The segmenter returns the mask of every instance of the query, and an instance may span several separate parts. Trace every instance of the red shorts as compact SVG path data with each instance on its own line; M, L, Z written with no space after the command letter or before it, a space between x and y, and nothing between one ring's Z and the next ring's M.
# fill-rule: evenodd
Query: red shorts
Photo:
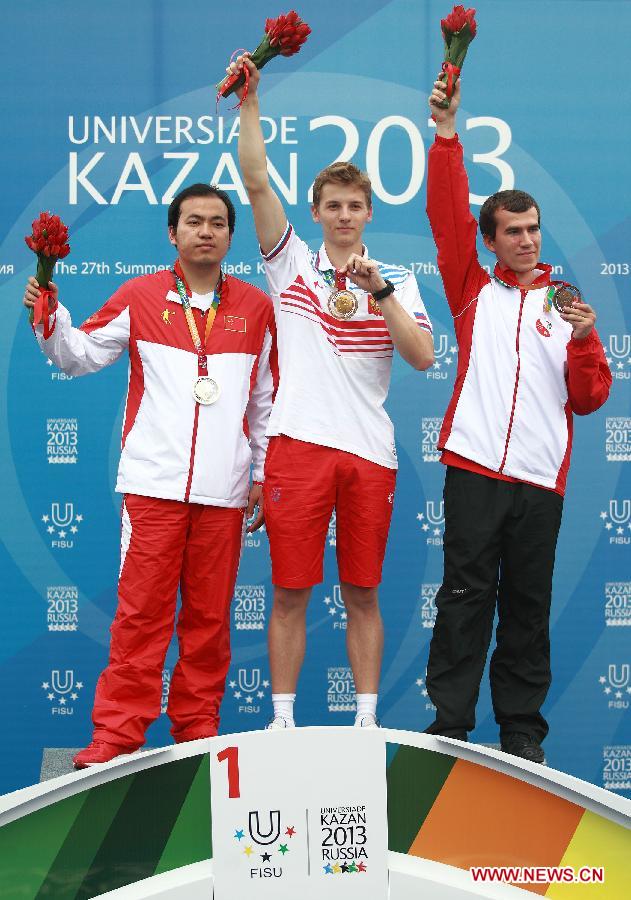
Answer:
M379 585L392 512L396 477L396 470L384 467L350 453L280 435L270 440L265 465L264 500L266 527L268 533L272 563L272 580L275 585L288 588L305 588L323 581L323 556L326 539L335 540L340 581L363 587L373 587ZM328 532L334 508L336 512L336 530L329 539Z

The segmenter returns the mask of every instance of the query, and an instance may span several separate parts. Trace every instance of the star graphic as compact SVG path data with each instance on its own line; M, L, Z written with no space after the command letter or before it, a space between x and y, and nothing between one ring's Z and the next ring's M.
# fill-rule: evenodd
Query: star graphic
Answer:
M448 365L451 365L452 361L451 357L446 357L445 359L445 363Z
M623 695L621 691L617 691L616 690L615 695L617 699L621 699Z
M265 680L262 682L262 686L265 688L269 687L269 681L267 680Z
M51 701L55 699L55 695L53 693L49 693L48 695L47 693L47 699L49 699Z
M328 605L329 604L331 603L331 598L328 596L326 596L323 602Z
M458 350L457 346L450 346L449 349L449 351L452 355L457 353L458 351Z
M264 696L264 692L262 691L258 691L257 693L257 697L258 699L262 699Z
M605 526L607 530L611 530L613 526L611 522L607 522Z
M70 529L71 533L75 534L76 533L78 532L78 527L74 525L72 525Z
M79 514L78 513L75 517L76 522L77 522L81 523L83 520L83 515Z
M241 699L242 695L243 694L239 691L238 691L234 693L234 698L237 699Z
M621 370L622 369L624 368L624 364L622 362L618 362L617 365L617 369Z
M333 874L337 874L341 872L340 866L336 863L335 863L333 867Z
M604 520L607 519L608 515L607 512L603 511L600 514L600 518Z
M286 844L281 844L279 848L279 852L284 855L288 852L288 848Z
M440 528L434 528L433 533L435 536L439 536L440 534Z
M76 688L79 689L79 690L83 688L83 682L76 682Z
M429 531L429 525L426 523L425 522L422 526L422 530L426 532Z
M50 525L47 528L47 532L50 534L54 533L55 529L54 530L54 526Z
M417 519L418 521L422 521L424 518L424 514L420 513L417 514Z
M427 697L428 695L428 691L425 689L423 689L421 693L422 693L422 696Z
M343 620L347 620L347 613L345 612L344 611L341 615L341 619Z
M235 682L234 680L229 682L229 686L232 690L233 689L236 687L236 680Z
M618 535L622 535L624 533L624 529L623 528L619 526L616 530L616 531Z
M267 853L263 853L265 854L261 854L262 861L265 862L269 862L271 859L271 854Z
M46 363L48 366L52 366L53 364L52 360L47 358Z
M358 871L357 867L354 861L353 861L349 867L349 871L350 873L354 873Z
M607 356L606 359L608 365L611 366L613 359L612 358Z
M250 856L253 852L253 850L251 846L246 846L244 849L244 854L249 858Z
M44 682L43 684L42 682L42 689L49 689L50 685L48 682Z
M416 681L417 686L422 686L424 680L421 678L417 678Z
M242 830L236 830L234 835L235 839L239 840L243 839L244 835L244 831Z
M609 694L611 693L611 689L609 686L604 689L604 693L608 695Z
M347 873L349 870L349 866L345 863L342 864L341 869L342 873Z
M250 705L253 703L253 697L251 696L247 696L246 699L246 703Z
M629 694L631 694L631 686L630 686L626 688L626 692Z
M295 833L295 829L292 825L285 830L287 831L284 833L290 837L293 837Z
M74 692L70 695L72 700L75 701L78 699L78 694Z
M439 369L441 368L441 364L439 361L435 361L432 368Z
M336 541L333 537L333 539L329 539L329 546L336 546Z
M363 861L359 863L358 868L358 872L364 872L366 871L366 867Z
M60 530L59 530L58 534L60 538L65 538L66 536L66 531L62 529Z
M335 616L337 613L336 609L334 607L330 607L328 611L330 615Z
M60 705L66 705L67 702L65 698L63 697L62 696L59 700Z
M50 517L47 515L42 515L42 521L43 523L47 523L48 522Z
M331 874L333 870L330 864L327 864L327 865L323 867L324 872L327 874Z

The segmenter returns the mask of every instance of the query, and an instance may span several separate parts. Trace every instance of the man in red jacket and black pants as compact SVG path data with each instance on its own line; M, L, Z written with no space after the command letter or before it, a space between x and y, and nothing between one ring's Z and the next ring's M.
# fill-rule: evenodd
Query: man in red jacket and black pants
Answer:
M490 670L492 699L503 750L532 761L545 762L541 743L549 729L540 711L551 682L549 628L552 576L572 440L572 414L585 415L597 410L607 399L612 378L595 328L595 313L579 296L563 307L557 285L550 280L551 267L539 261L541 242L539 207L534 199L520 190L502 191L489 197L480 211L480 228L485 245L498 259L492 276L481 267L476 253L476 224L469 207L469 186L455 124L460 98L459 82L447 110L438 105L446 98L444 82L436 81L429 101L438 133L429 154L427 209L438 252L438 261L460 351L454 392L444 418L439 444L447 470L445 485L444 580L436 598L437 614L427 669L427 691L438 712L427 732L464 740L475 725L475 709L497 605L499 619Z

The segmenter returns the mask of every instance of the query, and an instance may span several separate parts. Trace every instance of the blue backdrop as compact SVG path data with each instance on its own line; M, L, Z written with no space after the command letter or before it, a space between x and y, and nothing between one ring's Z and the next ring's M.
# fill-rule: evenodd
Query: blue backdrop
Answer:
M258 43L265 17L285 10L255 1L223 11L218 4L143 2L94 5L68 0L62 6L16 5L5 10L3 184L3 232L0 253L2 371L0 453L3 487L0 700L4 729L0 790L7 791L38 780L43 747L79 747L89 739L91 702L96 679L106 660L110 624L116 604L120 499L113 491L127 374L123 362L90 378L66 379L39 354L21 303L24 282L36 263L22 240L42 208L57 212L71 228L72 252L55 278L77 324L98 308L126 277L172 261L164 206L182 182L214 181L232 192L237 206L237 231L227 262L264 287L250 213L236 166L236 123L227 101L217 117L213 86L233 49ZM578 420L556 568L552 624L554 681L544 710L552 726L546 745L549 764L631 797L631 478L631 381L629 147L631 124L626 58L631 9L627 2L529 2L527 16L519 3L478 2L479 33L466 62L460 123L475 211L490 192L516 184L537 196L543 209L543 256L563 278L577 284L598 312L598 328L615 375L609 403L586 420ZM437 590L442 574L442 481L435 443L456 370L456 347L425 211L426 154L433 138L425 99L443 55L438 23L450 3L367 0L361 5L324 0L298 9L314 31L297 58L272 62L262 80L262 115L277 187L300 235L316 247L320 236L309 215L308 194L315 172L341 155L368 169L375 189L375 216L365 238L373 256L412 267L436 330L436 365L426 373L416 373L396 359L388 408L396 426L400 471L381 599L387 633L380 710L384 725L422 730L434 717L423 685ZM233 661L221 716L223 732L261 728L270 716L270 692L265 633L272 598L267 539L264 531L245 543L233 610ZM339 593L331 522L324 583L314 589L308 620L308 652L299 687L297 718L302 724L351 723L353 687L345 650L345 616ZM478 708L477 742L495 742L497 734L485 683ZM153 746L168 742L168 722L163 715L147 736ZM164 670L165 698L177 648L172 645Z

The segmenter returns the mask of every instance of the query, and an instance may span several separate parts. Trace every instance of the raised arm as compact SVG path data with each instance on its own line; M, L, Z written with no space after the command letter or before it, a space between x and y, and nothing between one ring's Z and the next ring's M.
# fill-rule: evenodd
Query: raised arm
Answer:
M456 132L456 116L460 101L460 81L458 81L448 109L443 109L437 104L446 97L444 83L437 80L429 99L430 108L435 119L437 136L428 156L427 211L438 253L437 258L448 302L453 315L457 317L477 294L488 277L479 264L476 249L477 223L471 212L469 204L469 186L463 158L463 151Z
M240 56L227 70L232 73L240 71L244 65L249 70L250 76L247 97L240 108L240 127L238 143L239 160L244 183L252 208L258 240L263 254L267 254L278 244L287 226L287 219L280 200L270 185L267 169L267 160L265 146L259 116L258 86L261 74L247 56ZM238 96L242 96L243 89L237 91Z
M124 284L105 304L99 311L88 318L80 328L73 327L70 313L58 300L58 287L51 282L54 310L50 317L51 334L44 340L42 325L35 326L33 330L42 351L60 370L74 377L94 372L115 362L129 344L130 325L127 288ZM28 309L33 307L40 290L35 278L31 277L27 283L23 302Z

